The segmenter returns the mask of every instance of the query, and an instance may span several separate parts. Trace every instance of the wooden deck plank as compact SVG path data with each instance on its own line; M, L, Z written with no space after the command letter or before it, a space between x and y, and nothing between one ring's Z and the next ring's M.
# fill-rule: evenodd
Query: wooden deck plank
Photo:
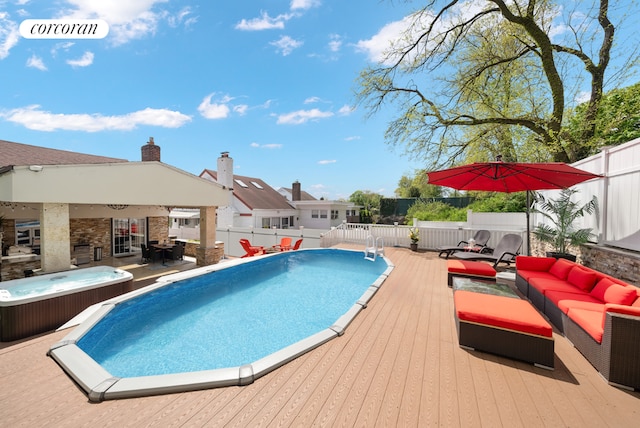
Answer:
M387 255L397 266L380 290L341 336L246 386L104 402L99 404L89 403L86 396L46 353L52 344L64 337L66 332L51 333L19 342L0 344L0 412L3 426L50 426L63 427L104 426L354 426L537 426L635 426L640 418L640 393L625 391L608 385L578 351L563 336L556 334L556 370L549 371L497 356L463 349L458 346L454 320L452 292L446 285L446 262L433 253L414 252L401 248L387 248Z

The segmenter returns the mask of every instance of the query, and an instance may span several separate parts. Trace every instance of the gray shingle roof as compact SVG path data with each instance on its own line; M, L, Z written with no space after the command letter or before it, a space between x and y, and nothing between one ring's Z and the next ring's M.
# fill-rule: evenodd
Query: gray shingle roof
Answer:
M127 160L79 153L24 144L0 140L0 167L13 166L40 165L58 165L81 164L91 164L110 163L127 162Z
M252 177L236 175L234 173L233 180L234 178L233 195L251 209L294 209L283 196L261 179ZM217 171L205 169L201 175L208 174L217 180ZM239 184L238 180L246 185L246 187ZM258 184L258 188L255 184Z

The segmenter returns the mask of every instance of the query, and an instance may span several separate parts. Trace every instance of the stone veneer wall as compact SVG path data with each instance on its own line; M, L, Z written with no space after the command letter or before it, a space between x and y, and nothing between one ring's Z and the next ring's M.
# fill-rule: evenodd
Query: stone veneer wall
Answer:
M640 287L640 253L632 251L597 245L588 244L581 247L581 256L584 265L598 271L602 272L636 286Z
M86 218L82 219L70 219L70 248L72 258L74 245L89 243L91 247L90 252L91 259L93 260L94 250L95 247L102 247L102 252L103 256L108 256L112 254L111 227L111 219L107 218Z
M150 241L156 240L162 242L169 239L168 238L169 222L168 217L148 217L148 224L147 239Z
M15 245L16 240L15 225L15 220L11 219L3 219L0 228L3 234L2 243L2 251L10 246Z

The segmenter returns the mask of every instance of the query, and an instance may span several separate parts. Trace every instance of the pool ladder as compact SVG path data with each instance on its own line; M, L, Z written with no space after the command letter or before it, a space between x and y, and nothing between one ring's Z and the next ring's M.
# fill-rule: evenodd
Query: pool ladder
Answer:
M382 237L378 237L374 239L373 235L369 235L366 240L366 244L364 252L364 258L368 260L375 261L377 256L384 256L384 241Z

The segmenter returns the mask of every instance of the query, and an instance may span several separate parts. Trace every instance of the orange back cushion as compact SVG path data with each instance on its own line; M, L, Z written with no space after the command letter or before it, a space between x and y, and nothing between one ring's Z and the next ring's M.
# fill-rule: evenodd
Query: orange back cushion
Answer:
M567 277L567 281L571 284L587 292L589 292L593 289L596 282L596 273L592 271L582 268L578 266L574 266L569 272Z
M548 271L558 278L564 280L566 280L569 273L572 268L577 265L565 259L558 259Z

